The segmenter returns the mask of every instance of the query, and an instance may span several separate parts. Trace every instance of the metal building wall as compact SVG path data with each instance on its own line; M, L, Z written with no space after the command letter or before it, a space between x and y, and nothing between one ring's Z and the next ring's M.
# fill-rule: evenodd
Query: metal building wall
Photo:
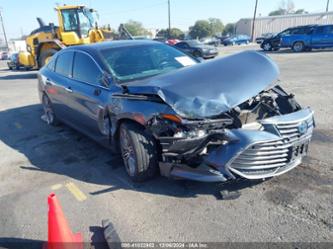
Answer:
M254 38L259 36L264 33L276 33L280 32L285 29L290 27L311 24L333 24L333 12L325 12L321 13L311 14L293 15L279 16L265 17L261 17L257 18L255 23ZM236 34L246 34L251 36L252 22L252 18L248 18L244 19L240 19L236 24Z

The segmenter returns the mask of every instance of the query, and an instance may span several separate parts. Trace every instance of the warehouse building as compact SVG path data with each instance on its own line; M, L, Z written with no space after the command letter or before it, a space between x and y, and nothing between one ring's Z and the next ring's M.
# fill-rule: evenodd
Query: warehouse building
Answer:
M265 33L277 33L282 31L290 27L312 24L333 24L333 11L329 12L305 14L275 16L261 17L257 17L255 22L254 33L254 39L260 36ZM252 18L245 18L240 20L236 23L235 32L237 34L245 34L251 36L253 20Z

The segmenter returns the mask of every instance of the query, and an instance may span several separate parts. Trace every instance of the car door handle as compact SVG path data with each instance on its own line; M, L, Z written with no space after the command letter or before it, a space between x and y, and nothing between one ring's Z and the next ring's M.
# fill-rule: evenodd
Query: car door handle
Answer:
M94 94L95 96L99 96L101 94L101 90L97 88L97 89L94 90Z
M69 92L67 93L72 93L73 91L71 87L67 87L66 89L65 87L65 91Z

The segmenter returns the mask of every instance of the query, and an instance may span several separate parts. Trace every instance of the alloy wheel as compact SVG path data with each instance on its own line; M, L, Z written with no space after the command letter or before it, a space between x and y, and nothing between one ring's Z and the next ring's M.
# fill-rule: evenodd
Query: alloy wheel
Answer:
M43 98L43 106L44 114L44 118L47 123L48 124L52 124L54 120L54 113L52 108L51 103L48 97L44 95Z
M293 49L295 52L299 52L303 51L304 47L303 43L301 42L296 42L293 47Z
M265 43L263 47L265 51L270 51L271 49L271 44L269 43Z
M120 142L122 157L123 158L126 170L130 176L134 176L135 175L136 167L136 159L133 146L130 141L129 135L127 130L123 129L121 131L120 138Z

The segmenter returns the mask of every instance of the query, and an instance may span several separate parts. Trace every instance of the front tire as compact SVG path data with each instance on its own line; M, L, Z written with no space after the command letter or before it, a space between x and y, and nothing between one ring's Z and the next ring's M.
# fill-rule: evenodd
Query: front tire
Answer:
M158 164L157 147L154 138L138 125L134 123L123 123L120 127L120 145L122 157L125 165L125 168L128 174L132 181L136 182L140 182L145 181L152 178L156 175L158 168Z
M271 51L272 50L272 46L270 42L266 42L268 43L263 44L263 50L266 51Z

